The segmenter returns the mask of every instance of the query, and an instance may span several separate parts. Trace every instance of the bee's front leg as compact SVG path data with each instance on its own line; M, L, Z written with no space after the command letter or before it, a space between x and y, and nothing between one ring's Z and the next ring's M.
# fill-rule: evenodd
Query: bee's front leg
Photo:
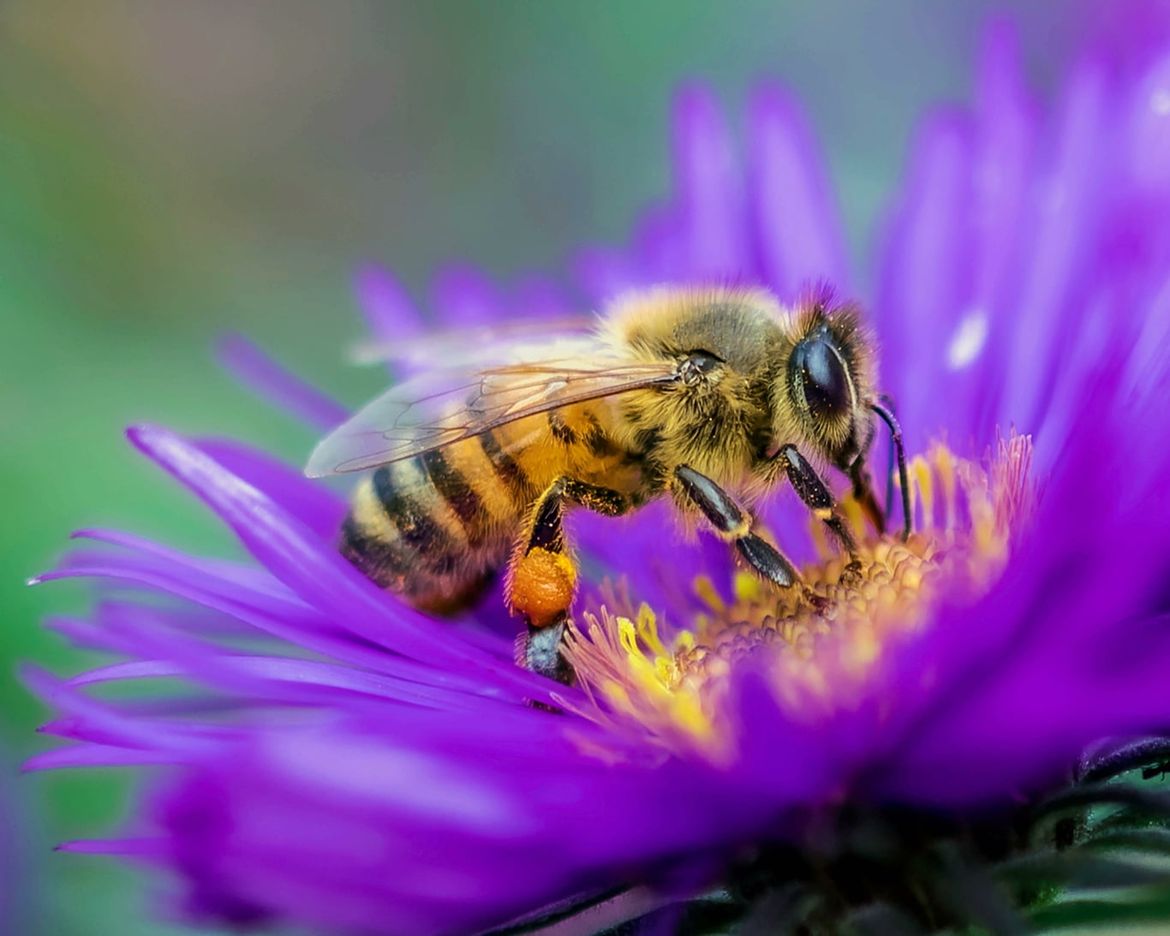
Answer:
M506 599L510 612L525 619L526 631L517 647L518 662L526 668L567 684L572 682L573 674L559 651L577 588L577 571L566 540L562 520L565 502L575 503L607 516L617 516L629 510L629 500L619 492L567 478L559 478L541 494L529 515L524 534L510 564L506 586Z
M801 581L799 573L788 559L773 546L752 531L752 517L711 479L686 465L675 468L674 481L676 497L680 496L700 510L721 537L730 542L753 570L763 578L786 589Z

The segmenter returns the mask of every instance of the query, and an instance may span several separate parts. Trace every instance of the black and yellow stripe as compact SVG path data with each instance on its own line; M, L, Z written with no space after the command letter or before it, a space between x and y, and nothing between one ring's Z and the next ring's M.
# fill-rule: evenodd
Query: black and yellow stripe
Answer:
M341 535L341 551L363 572L382 587L399 592L417 606L438 611L455 610L507 561L526 519L543 491L558 478L578 475L583 465L594 466L600 475L608 475L612 465L621 464L620 452L594 414L584 409L533 416L442 448L376 468L356 489Z
M341 551L365 574L381 586L404 594L414 604L436 610L452 609L504 563L521 520L536 495L528 475L495 432L415 457L379 467L358 486L341 533Z
M436 492L448 506L461 523L469 545L474 547L482 543L485 531L484 516L487 509L482 498L472 486L459 468L453 466L442 450L433 450L421 456L421 464Z
M496 432L486 432L477 437L480 446L490 463L495 473L508 489L516 500L527 501L533 497L535 488L527 474L518 461L505 450Z

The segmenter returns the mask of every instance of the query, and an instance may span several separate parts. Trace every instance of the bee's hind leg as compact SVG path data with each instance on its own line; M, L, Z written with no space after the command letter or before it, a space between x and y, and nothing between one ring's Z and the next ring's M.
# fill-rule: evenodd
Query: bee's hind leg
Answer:
M751 530L752 517L711 479L684 464L674 470L675 491L700 510L722 538L728 540L753 570L763 578L786 589L800 583L800 575L790 561L772 545Z
M574 681L574 673L560 652L565 630L569 622L568 613L566 612L554 623L540 627L527 624L526 631L517 638L516 647L516 663L529 671L539 673L566 685L572 685Z
M545 490L532 509L519 547L510 564L505 598L511 612L525 619L526 631L517 647L518 662L526 668L567 684L573 682L573 673L559 651L577 587L577 570L566 541L562 521L565 502L571 502L608 516L618 516L630 508L629 500L618 492L568 478L559 478Z

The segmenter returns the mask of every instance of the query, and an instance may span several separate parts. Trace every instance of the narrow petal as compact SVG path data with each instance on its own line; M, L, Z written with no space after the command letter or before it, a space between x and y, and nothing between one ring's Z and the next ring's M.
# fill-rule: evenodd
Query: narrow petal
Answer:
M683 244L684 276L689 280L704 282L751 278L751 254L747 244L742 177L727 124L710 88L700 85L687 85L677 93L673 110L673 162L675 177L675 199Z
M36 694L62 712L63 717L52 723L54 734L101 744L167 752L178 759L200 752L210 752L215 748L214 730L210 731L204 726L182 726L173 722L149 721L118 711L114 706L91 699L50 674L35 668L27 667L22 670L22 679Z
M576 314L582 311L569 297L559 283L550 277L535 273L529 273L517 279L511 286L509 305L514 315L521 318L546 319L557 319Z
M258 347L239 335L232 335L222 339L218 346L219 360L239 381L279 409L288 412L315 429L328 430L343 422L349 414L345 408L286 370L262 352Z
M353 277L353 288L365 320L369 336L375 342L392 343L403 338L417 336L425 330L426 322L415 304L410 298L403 284L389 271L377 264L369 263L358 268Z
M972 237L973 294L969 305L957 315L945 346L946 397L949 411L969 413L968 426L974 438L990 438L995 434L995 419L1014 325L1025 242L1030 238L1026 216L1032 192L1035 142L1038 130L1037 110L1025 86L1016 30L1009 21L994 21L984 33L977 76L974 118Z
M1007 380L998 422L1032 432L1038 427L1053 388L1054 374L1069 343L1079 329L1088 265L1090 240L1096 232L1104 191L1095 182L1102 168L1101 140L1105 137L1106 113L1105 79L1099 66L1089 62L1074 74L1061 108L1051 168L1038 189L1026 226L1031 233L1026 245L1025 276L1017 302L1015 324L1006 367ZM1038 358L1035 348L1046 348L1044 356Z
M182 563L148 562L136 557L110 556L101 561L80 562L42 577L46 581L71 577L98 577L158 590L232 617L291 645L396 678L481 695L494 695L499 692L470 674L443 669L387 653L384 649L352 638L346 631L321 618L310 609L274 603L269 598L196 571ZM174 611L109 603L98 618L114 635L118 647L147 648L156 645L161 638L156 632L173 618ZM512 666L510 658L499 655L500 666Z
M501 666L499 660L476 650L453 635L444 640L436 640L434 622L405 608L396 608L328 544L322 544L260 492L239 479L180 438L162 429L142 427L130 431L132 441L174 476L186 484L226 521L253 555L306 602L342 622L356 634L380 644L390 644L395 651L419 661L478 669L484 678L510 690L546 698L551 688L534 675Z
M469 266L449 266L434 276L431 286L431 301L444 327L450 329L482 327L505 317L507 312L501 295L493 283L479 270Z
M583 248L570 262L574 280L581 290L592 300L593 308L599 310L614 298L643 284L632 260L621 250L602 246Z
M160 856L163 852L166 844L159 840L118 838L116 839L93 839L64 842L56 847L60 851L81 854L100 854L138 857L147 856Z
M643 285L670 282L694 285L687 263L688 258L684 232L678 216L678 206L654 206L644 212L636 225L633 238L633 252L638 266L641 270Z
M971 306L973 284L971 280L971 127L963 115L949 111L936 113L924 123L914 144L910 169L891 224L891 233L881 265L877 316L884 344L914 351L914 362L884 363L883 384L893 396L909 450L920 451L939 431L948 431L960 447L967 445L971 429L955 419L963 413L949 409L946 395L938 389L946 384L946 352L955 326Z
M34 755L24 762L23 769L28 772L82 768L105 767L144 767L177 763L174 753L168 750L132 748L88 743L82 743L54 749Z
M210 456L236 477L263 491L283 509L325 541L337 536L347 508L344 498L328 488L324 483L308 480L300 469L291 467L270 455L254 448L234 441L219 439L200 439L195 443L198 448Z
M806 119L794 99L779 86L768 84L756 89L749 106L749 172L753 228L762 270L768 284L784 299L793 300L803 288L824 280L848 294L850 281L842 222L827 175L824 161Z
M43 582L79 577L91 577L159 591L234 617L258 629L310 650L360 666L378 666L384 661L386 653L378 648L349 639L342 631L332 632L324 628L319 617L307 611L273 604L269 599L258 600L243 590L230 587L227 583L176 568L171 570L132 559L111 557L104 563L79 563L40 576Z

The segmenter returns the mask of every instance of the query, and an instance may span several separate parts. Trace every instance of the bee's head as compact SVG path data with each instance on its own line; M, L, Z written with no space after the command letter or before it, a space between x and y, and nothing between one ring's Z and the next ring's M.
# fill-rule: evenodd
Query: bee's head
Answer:
M867 402L873 397L872 343L862 328L857 310L850 306L833 306L829 294L821 293L803 305L797 317L789 353L775 391L787 397L777 409L793 413L806 442L833 464L844 468L867 448L873 429Z

